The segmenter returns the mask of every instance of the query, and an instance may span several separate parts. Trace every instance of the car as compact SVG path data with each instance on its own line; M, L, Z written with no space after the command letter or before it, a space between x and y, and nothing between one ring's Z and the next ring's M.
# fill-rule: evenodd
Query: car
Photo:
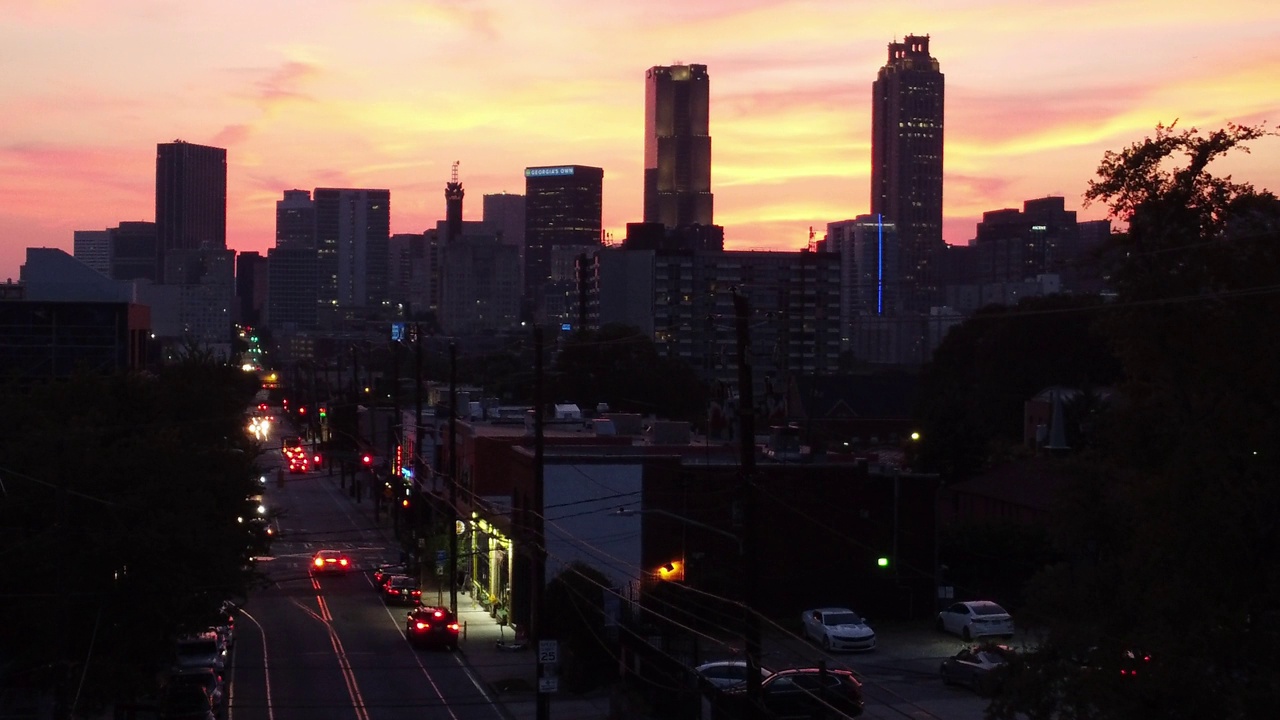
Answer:
M940 667L940 675L944 684L966 686L981 695L989 697L998 693L1008 674L1010 664L1017 660L1017 654L1013 649L1004 645L985 644L963 648L953 656L943 660Z
M760 691L761 701L770 716L775 718L856 717L862 714L865 707L861 684L850 670L806 667L779 670L762 680ZM747 702L747 688L745 684L724 689L724 696L731 706L745 706Z
M960 635L966 642L980 637L995 636L1012 637L1015 631L1013 619L1005 609L995 602L982 600L956 602L939 613L936 622L936 626L939 631Z
M212 668L186 668L171 671L166 682L166 687L190 685L204 688L208 695L211 706L216 715L221 715L225 696L225 684L222 674Z
M1115 673L1124 678L1133 678L1150 671L1152 659L1151 654L1143 651L1128 649L1103 648L1094 646L1084 652L1082 657L1073 658L1082 671L1089 673L1104 672Z
M732 688L745 685L747 681L747 661L740 659L731 659L729 660L713 661L701 664L695 668L695 673L704 681L714 687L722 689ZM760 671L762 679L771 676L774 672L761 666Z
M416 647L433 646L457 650L460 628L456 618L448 608L421 606L415 608L408 613L406 620L406 637L411 645Z
M208 690L199 684L177 684L166 686L159 700L159 712L158 716L160 720L217 720Z
M374 589L381 593L387 580L394 575L402 575L406 573L406 569L405 564L401 563L395 564L386 564L380 565L374 570L372 578Z
M420 604L421 590L417 579L406 575L393 575L384 583L382 591L382 597L387 604L403 604L416 605Z
M353 567L351 559L344 553L337 550L325 549L317 552L312 560L311 569L312 573L344 573Z
M804 611L800 616L807 637L821 645L823 649L829 651L852 650L873 650L876 646L876 634L867 624L866 620L850 609L839 607L828 607Z
M226 646L215 631L207 631L178 639L175 644L175 668L181 669L190 668L210 668L220 671L225 668L227 653Z
M282 443L281 452L288 465L289 472L295 474L308 472L310 468L310 456L301 437L286 438Z

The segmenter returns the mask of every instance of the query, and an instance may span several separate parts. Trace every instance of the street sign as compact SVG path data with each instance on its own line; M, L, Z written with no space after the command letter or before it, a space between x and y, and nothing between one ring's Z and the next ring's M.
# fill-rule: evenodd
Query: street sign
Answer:
M438 567L442 567L446 564L447 560L447 552L443 549L437 550L436 557L436 563Z
M554 693L558 692L558 676L539 677L539 683L538 692L545 694Z
M538 660L540 664L549 665L553 665L558 663L558 640L540 640L538 648L539 651Z

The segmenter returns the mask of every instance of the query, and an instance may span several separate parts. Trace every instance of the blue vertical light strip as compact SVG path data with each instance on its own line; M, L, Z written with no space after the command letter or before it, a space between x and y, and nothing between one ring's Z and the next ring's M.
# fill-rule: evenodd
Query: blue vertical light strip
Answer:
M877 315L883 314L884 252L883 219L882 214L877 214L878 232L877 278Z

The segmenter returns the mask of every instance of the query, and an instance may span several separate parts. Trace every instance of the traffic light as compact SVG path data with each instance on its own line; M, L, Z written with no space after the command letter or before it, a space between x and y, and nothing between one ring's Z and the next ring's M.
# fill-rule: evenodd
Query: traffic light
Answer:
M361 457L361 462L363 466L367 467L371 467L373 459L371 453L363 453Z
M410 506L410 500L407 498L403 498L401 504L403 508L408 509Z
M300 406L298 409L298 414L301 415L305 415L307 411L306 406Z
M326 418L327 414L327 408L321 405L318 409L318 413L320 418Z
M877 566L883 569L888 568L890 564L890 559L886 556L881 556L877 558Z

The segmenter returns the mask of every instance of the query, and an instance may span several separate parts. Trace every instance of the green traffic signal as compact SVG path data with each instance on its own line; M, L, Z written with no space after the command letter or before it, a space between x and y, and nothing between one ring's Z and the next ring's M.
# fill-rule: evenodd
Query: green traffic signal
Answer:
M889 567L890 563L889 558L885 556L877 557L877 563L878 567L883 568Z

